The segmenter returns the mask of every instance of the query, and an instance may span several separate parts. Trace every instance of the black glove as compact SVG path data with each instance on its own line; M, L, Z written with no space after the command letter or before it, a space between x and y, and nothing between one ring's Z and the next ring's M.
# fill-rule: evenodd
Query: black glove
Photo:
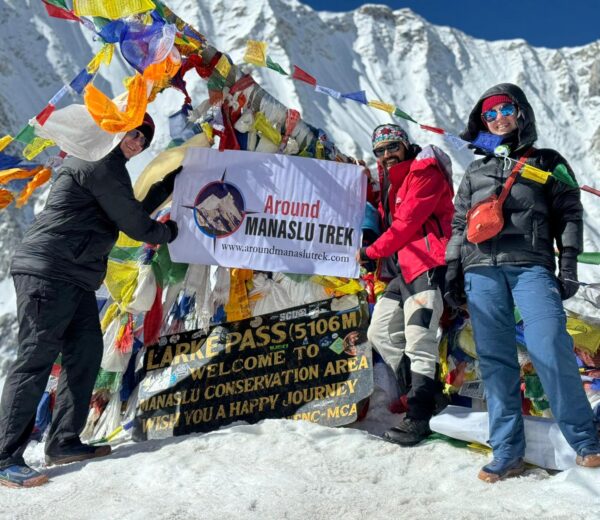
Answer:
M168 220L164 223L168 228L170 233L170 237L168 241L168 244L172 242L177 238L178 234L178 227L176 221L172 220Z
M170 195L173 191L174 187L175 177L182 171L182 166L179 167L165 175L161 182L164 188Z
M445 286L444 299L451 308L456 309L466 304L466 296L464 288L464 277L462 267L460 260L453 260L447 263L447 269L445 279Z
M182 165L166 175L163 179L154 183L150 188L145 198L143 199L142 204L143 208L150 214L160 207L168 198L173 193L175 177L179 174L182 169Z
M566 249L561 253L559 261L560 268L558 277L560 293L562 300L566 300L572 297L577 293L579 286L577 275L577 254L575 250Z

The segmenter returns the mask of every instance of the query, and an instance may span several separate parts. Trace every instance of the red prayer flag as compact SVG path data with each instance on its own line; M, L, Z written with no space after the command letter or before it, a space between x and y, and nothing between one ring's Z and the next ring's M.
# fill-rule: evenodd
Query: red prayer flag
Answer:
M600 196L600 190L596 189L586 185L582 185L584 186L581 186L581 190Z
M40 125L44 125L52 113L55 109L55 105L49 104L36 116L36 119Z
M424 125L419 125L422 129L430 131L435 133L442 134L442 135L446 133L444 129L441 128Z
M317 85L317 82L315 78L295 65L293 65L293 71L292 78L305 82L313 86L313 87Z
M50 3L46 0L42 0L46 8L47 12L49 16L58 18L63 19L75 21L80 21L78 17L71 11L58 7Z

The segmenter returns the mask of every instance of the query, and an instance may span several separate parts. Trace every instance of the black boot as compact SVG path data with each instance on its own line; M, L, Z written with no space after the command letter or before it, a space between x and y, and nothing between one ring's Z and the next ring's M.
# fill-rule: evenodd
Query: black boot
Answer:
M414 419L410 417L405 417L401 424L388 430L383 436L385 440L404 446L413 446L424 440L432 434L432 432L429 427L429 419Z
M112 452L110 445L93 446L81 443L80 438L73 438L46 447L45 460L47 465L59 465L101 457L108 455Z

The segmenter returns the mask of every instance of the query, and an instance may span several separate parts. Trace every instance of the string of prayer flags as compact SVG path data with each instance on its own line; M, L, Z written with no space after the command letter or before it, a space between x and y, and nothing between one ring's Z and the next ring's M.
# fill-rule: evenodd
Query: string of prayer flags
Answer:
M421 129L425 130L442 135L446 134L445 133L445 130L441 128L437 127L420 124L419 125Z
M25 158L30 161L38 155L44 150L49 147L55 144L52 140L41 138L43 137L35 137L25 148L22 153Z
M484 150L488 152L493 153L496 148L501 144L503 137L486 132L479 132L476 138L473 142L473 145Z
M584 186L581 186L581 190L594 194L600 197L600 190L596 189L586 185L582 185Z
M565 165L561 163L556 167L552 173L553 177L572 187L576 188L579 186L574 179L569 173Z
M9 190L4 189L0 189L0 209L4 209L5 208L13 202L14 198L12 194Z
M277 63L271 60L272 59L268 56L267 55L266 62L266 66L271 69L283 75L288 75L288 73Z
M4 150L13 140L13 137L9 135L6 135L0 139L0 151Z
M415 120L409 115L403 111L396 107L394 114L396 116L412 122L417 124L417 121Z
M36 170L32 169L20 168L13 168L0 171L0 185L5 185L12 181L16 180L27 179L32 177L42 168L40 167Z
M28 124L15 136L14 140L22 143L26 145L30 143L35 137L35 133L33 127L29 124Z
M341 97L357 101L365 105L368 105L368 102L366 98L366 92L363 90L360 91L347 93L341 95Z
M110 65L114 52L114 45L110 43L106 43L98 53L94 57L88 64L86 67L87 72L91 74L95 74L103 62L106 65Z
M393 114L396 108L394 105L377 100L370 100L372 101L368 101L368 106L381 110L388 113Z
M18 157L14 157L1 152L0 153L0 170L4 170L8 169L13 168L22 162L22 159Z
M464 140L457 136L446 132L444 136L445 141L451 146L458 151L462 150L470 144L469 142Z
M522 178L528 179L541 184L546 184L547 180L552 175L550 172L544 171L528 164L524 164L522 168L520 173Z
M342 95L341 92L335 90L327 87L322 86L317 84L315 87L316 91L330 96L336 99L340 99Z
M245 54L243 60L248 63L261 67L267 66L267 58L266 56L267 46L266 42L261 41L249 40L247 43Z
M69 85L77 94L81 94L87 85L91 82L95 75L88 73L86 69L82 69L78 75L71 81Z
M68 8L64 0L42 0L43 3L49 16L61 19L69 20L74 21L80 21L78 17L71 11Z
M19 195L16 200L16 207L19 208L23 206L29 199L35 190L37 188L49 181L53 172L49 168L43 167L38 167L31 171L35 171L35 175L33 178L26 186Z
M84 102L90 114L98 126L105 131L112 133L126 132L139 126L143 121L144 114L146 110L148 101L147 92L147 83L141 74L137 74L130 82L128 86L127 106L125 111L121 111L117 105L103 93L91 84L86 87L84 95Z
M113 20L123 18L140 13L146 12L154 9L156 5L150 0L73 0L73 9L76 15L81 16L97 16Z
M316 87L317 83L316 79L312 76L297 66L293 64L293 69L292 78L297 80L302 81Z

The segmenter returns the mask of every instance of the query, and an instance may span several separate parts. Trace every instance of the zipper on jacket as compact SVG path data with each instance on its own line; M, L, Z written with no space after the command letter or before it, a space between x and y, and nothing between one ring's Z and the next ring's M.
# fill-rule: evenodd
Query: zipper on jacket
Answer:
M424 238L427 250L428 251L430 251L430 244L427 236L427 232L425 224L424 223L422 227L423 229Z

